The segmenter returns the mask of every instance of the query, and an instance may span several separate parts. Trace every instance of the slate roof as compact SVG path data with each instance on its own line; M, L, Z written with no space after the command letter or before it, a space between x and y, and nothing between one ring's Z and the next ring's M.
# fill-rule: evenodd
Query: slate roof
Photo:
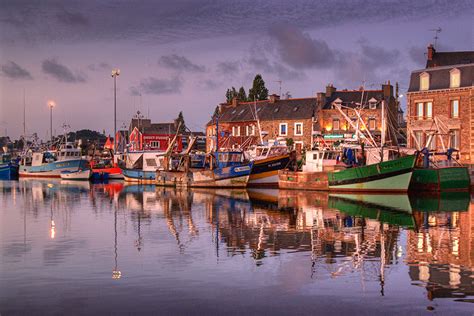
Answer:
M332 103L339 98L342 102L342 106L352 107L354 108L360 106L361 101L365 105L374 97L377 101L377 108L381 107L380 103L384 98L383 90L346 90L348 91L342 90L331 93L331 97L326 97L326 101L322 108L325 109L332 109Z
M175 134L176 132L176 127L174 123L154 123L147 126L143 127L143 132L147 134Z
M316 107L316 98L297 98L293 99L277 100L273 103L269 100L257 101L256 106L257 115L260 120L274 120L297 119L308 119L312 118ZM236 107L228 106L223 109L219 117L219 122L236 122L255 121L255 102L246 102L244 103L239 103ZM207 125L214 124L215 120L211 120Z
M455 65L442 67L430 68L413 71L411 74L409 87L408 92L420 91L420 82L419 78L420 74L426 72L430 74L429 90L446 89L450 89L450 71L455 68L460 70L461 74L460 73L461 78L460 87L468 87L473 86L474 78L474 63L466 65Z
M437 52L435 51L433 55L432 60L427 60L426 68L439 67L455 65L466 64L470 64L474 63L474 51L447 52Z

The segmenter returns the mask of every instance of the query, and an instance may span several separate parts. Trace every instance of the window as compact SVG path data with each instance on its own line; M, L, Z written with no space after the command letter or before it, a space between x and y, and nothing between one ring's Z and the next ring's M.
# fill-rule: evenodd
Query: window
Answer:
M255 125L251 125L251 136L255 136Z
M451 118L459 118L459 100L451 100Z
M417 103L416 106L416 115L417 119L423 119L424 115L424 104L422 103Z
M425 117L428 119L432 119L433 115L432 110L432 102L427 102L425 105Z
M303 134L303 123L295 123L294 128L294 135L297 136L302 136Z
M460 136L459 130L452 130L450 136L450 147L455 149L459 149L459 134Z
M339 119L333 119L333 130L340 130L340 123Z
M429 74L425 72L420 75L420 90L422 91L429 90Z
M452 88L456 88L460 87L460 70L455 68L450 71L450 87Z
M369 121L369 130L374 131L376 128L376 120L374 118L370 118Z
M287 136L287 130L288 124L286 123L280 123L279 126L279 135L282 136Z
M418 145L420 149L423 148L424 144L423 139L423 132L421 131L416 131L414 132L415 136L415 144L418 148Z
M416 119L420 120L427 119L432 119L433 117L433 103L431 102L418 102L420 103L416 103Z
M375 98L371 98L369 101L369 108L372 109L376 109L377 101Z
M240 126L233 126L232 129L232 136L240 136Z
M433 135L431 141L431 142L428 147L429 147L430 150L435 151L436 151L436 135ZM428 134L427 137L429 137Z
M253 125L247 125L246 128L246 136L255 136L255 126Z

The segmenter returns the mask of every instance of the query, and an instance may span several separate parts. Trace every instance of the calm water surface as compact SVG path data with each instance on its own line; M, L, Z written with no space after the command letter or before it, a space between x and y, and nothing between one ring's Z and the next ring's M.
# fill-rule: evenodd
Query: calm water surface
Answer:
M231 191L227 190L201 190L183 191L118 183L98 185L50 180L21 180L17 182L0 182L0 314L101 314L105 313L218 314L311 314L324 311L328 314L434 314L474 315L474 212L469 195L458 194L427 198L400 196L329 195L316 193L270 190Z

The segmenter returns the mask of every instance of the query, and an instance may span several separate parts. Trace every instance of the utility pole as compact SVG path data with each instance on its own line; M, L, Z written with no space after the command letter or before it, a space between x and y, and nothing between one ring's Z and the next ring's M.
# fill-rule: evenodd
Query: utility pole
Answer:
M114 141L114 147L113 145L114 155L116 152L116 79L120 74L120 69L113 69L112 72L111 76L114 78L114 133L113 137Z

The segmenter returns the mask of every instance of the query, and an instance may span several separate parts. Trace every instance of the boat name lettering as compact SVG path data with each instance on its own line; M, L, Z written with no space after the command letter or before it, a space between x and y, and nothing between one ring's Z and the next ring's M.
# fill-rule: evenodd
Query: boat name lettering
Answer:
M236 172L240 172L249 171L250 169L250 167L248 166L243 166L241 167L237 167L233 170Z

